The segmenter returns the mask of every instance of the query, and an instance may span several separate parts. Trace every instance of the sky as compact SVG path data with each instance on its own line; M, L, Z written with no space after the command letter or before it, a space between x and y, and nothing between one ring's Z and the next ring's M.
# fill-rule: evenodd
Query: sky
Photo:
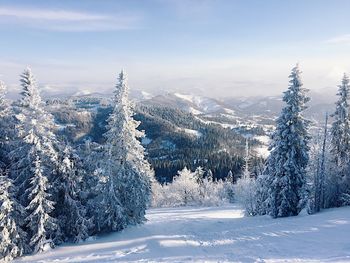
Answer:
M123 68L128 74L131 88L156 93L160 91L178 91L216 97L266 95L277 95L288 87L288 76L291 69L297 62L302 69L304 86L312 90L336 92L336 88L345 72L350 72L350 1L346 0L263 0L123 0L62 0L58 1L46 0L0 1L0 78L7 83L11 93L19 89L19 75L27 65L31 67L43 91L57 93L111 92L115 84L118 72Z

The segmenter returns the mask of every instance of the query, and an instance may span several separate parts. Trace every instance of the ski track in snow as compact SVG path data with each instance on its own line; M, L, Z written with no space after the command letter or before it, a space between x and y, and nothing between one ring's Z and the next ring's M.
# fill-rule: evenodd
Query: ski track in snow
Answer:
M267 216L253 217L248 218L243 216L242 210L235 206L205 208L201 207L169 208L150 209L147 214L148 221L143 225L130 227L121 232L103 236L79 244L63 245L55 249L36 255L24 257L15 262L148 262L350 262L350 207L325 210L315 215L308 215L304 213L296 217L273 219Z

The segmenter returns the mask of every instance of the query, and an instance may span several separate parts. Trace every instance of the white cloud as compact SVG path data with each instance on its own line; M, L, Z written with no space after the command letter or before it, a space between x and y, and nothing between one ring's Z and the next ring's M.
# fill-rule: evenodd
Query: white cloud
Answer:
M8 7L0 7L0 16L4 16L15 17L21 19L31 19L50 20L73 21L99 20L109 19L106 16L96 15L78 12L67 11L63 10L56 10L34 9L27 9Z
M326 43L331 44L350 44L350 34L344 34L346 35L342 35L326 40Z
M9 7L0 7L0 23L7 23L36 28L58 31L111 31L116 30L131 29L135 28L140 17L135 15L114 14L112 15L87 13L67 10L51 9L37 9L31 8Z

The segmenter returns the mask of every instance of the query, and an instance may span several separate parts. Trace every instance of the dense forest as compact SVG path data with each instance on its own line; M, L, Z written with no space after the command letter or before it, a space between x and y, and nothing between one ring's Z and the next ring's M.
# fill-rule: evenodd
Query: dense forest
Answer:
M141 123L138 129L145 131L146 137L142 141L147 153L146 157L153 167L157 179L161 182L170 182L175 174L184 167L194 170L198 167L202 167L207 171L211 170L215 179L225 178L231 170L236 180L240 176L244 162L243 158L246 138L243 136L248 130L243 127L236 129L224 128L217 124L206 123L192 114L179 109L155 105L144 105L140 102L134 105L135 112L134 118ZM52 99L47 101L48 108L61 128L57 130L57 134L63 136L72 143L78 146L84 144L86 140L102 145L106 139L102 136L106 131L106 121L112 110L109 99L97 96L93 97L70 98L63 100ZM258 156L253 152L250 160L253 174L258 175L262 168L263 158ZM249 129L250 134L261 135L264 131L257 129ZM260 145L259 141L253 139L249 140L251 148Z

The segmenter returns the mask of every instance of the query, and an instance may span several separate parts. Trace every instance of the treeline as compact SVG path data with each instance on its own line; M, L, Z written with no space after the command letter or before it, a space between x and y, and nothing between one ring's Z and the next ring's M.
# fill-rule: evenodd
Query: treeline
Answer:
M25 69L20 79L22 90L20 99L11 105L5 100L6 87L1 81L0 88L0 259L8 261L24 254L43 251L64 242L78 242L92 235L120 230L131 224L141 223L145 218L145 211L151 197L151 183L153 175L150 165L144 158L144 149L138 140L145 135L137 129L139 123L133 119L133 112L128 97L128 85L125 73L121 71L114 93L113 108L108 117L104 137L104 143L94 147L87 143L82 147L73 148L66 138L53 133L58 129L53 117L47 110L42 100L34 77L30 69Z

